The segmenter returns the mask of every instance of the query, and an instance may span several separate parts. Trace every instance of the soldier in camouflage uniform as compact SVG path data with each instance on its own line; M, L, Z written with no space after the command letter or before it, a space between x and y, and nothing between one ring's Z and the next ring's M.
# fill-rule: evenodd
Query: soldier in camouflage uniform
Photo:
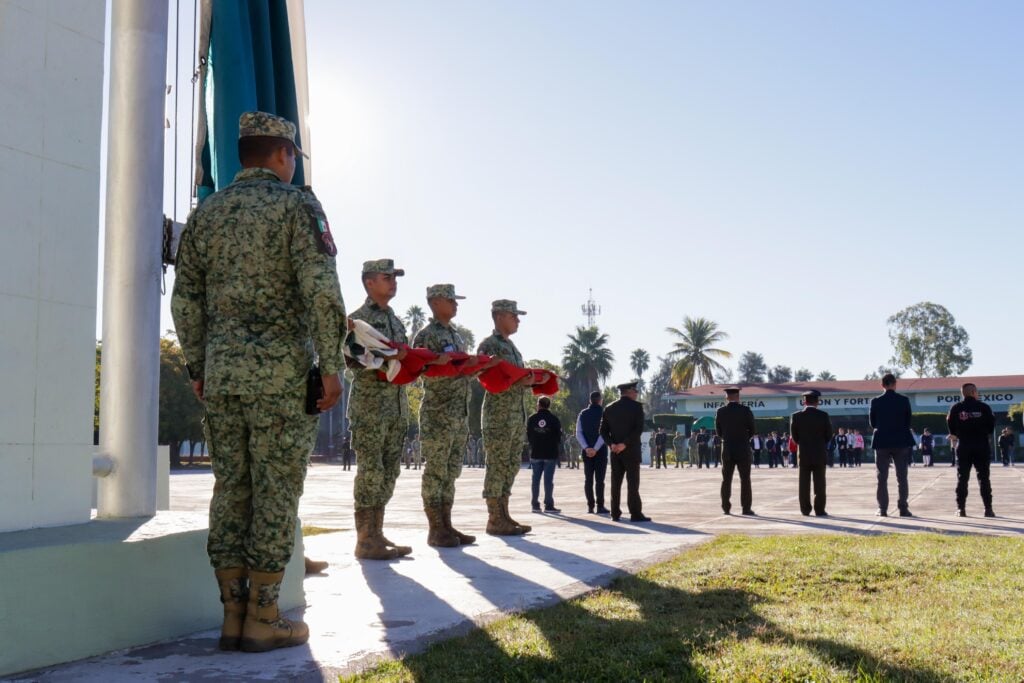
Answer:
M385 506L392 496L400 470L403 448L409 425L409 409L405 387L393 384L380 377L377 370L353 366L354 377L349 402L348 412L353 448L356 454L357 468L354 484L355 517L357 534L356 557L363 559L391 559L410 554L411 547L395 545L383 535L383 521ZM397 292L397 277L404 276L404 270L395 268L391 258L363 262L362 280L367 296L366 303L349 316L354 320L363 320L395 343L408 344L405 327L389 304ZM396 358L403 359L406 351L400 351Z
M311 190L290 185L296 165L295 125L264 112L247 112L240 117L239 156L243 167L230 185L208 198L190 216L179 247L171 309L195 393L206 406L205 428L215 480L207 548L225 606L220 648L260 651L306 643L309 630L303 622L281 619L276 603L285 568L293 552L298 507L309 457L317 434L318 416L305 414L306 376L317 353L326 391L318 409L328 410L339 400L345 313L335 265L336 250L323 210Z
M486 393L482 408L482 436L486 465L483 495L487 502L489 516L486 532L493 535L517 535L529 532L531 527L517 522L511 518L508 508L511 489L521 466L521 460L526 441L527 401L533 378L527 377L501 394ZM495 326L494 333L479 345L478 352L510 363L518 367L524 367L523 357L509 337L518 331L520 315L525 315L525 311L518 310L516 301L502 299L492 302L492 316Z
M684 445L685 443L685 438L683 432L677 432L673 439L673 448L675 456L675 467L679 469L686 456Z
M422 453L426 462L421 482L421 493L429 527L428 544L433 546L452 547L475 542L475 537L461 533L452 526L451 511L454 501L455 481L461 474L466 441L469 433L468 414L471 377L462 375L455 377L423 377L424 392L419 415L420 438ZM442 364L449 362L451 353L466 353L466 343L451 322L458 309L458 301L465 298L457 295L452 284L437 284L427 288L427 301L433 315L431 321L416 336L413 345L418 348L425 348L441 355L435 363Z

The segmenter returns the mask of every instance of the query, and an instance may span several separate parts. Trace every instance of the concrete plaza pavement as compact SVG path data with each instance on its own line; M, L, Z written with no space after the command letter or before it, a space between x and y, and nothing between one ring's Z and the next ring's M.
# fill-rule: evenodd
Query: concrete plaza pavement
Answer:
M352 484L355 471L329 464L311 467L300 508L303 524L340 530L305 539L305 555L331 563L326 574L305 579L307 607L299 612L309 624L312 638L306 646L260 654L223 653L216 650L217 631L205 631L172 641L123 651L26 674L15 680L66 681L169 681L334 680L339 673L354 672L375 661L418 651L437 640L462 633L508 612L545 606L607 584L616 576L661 561L716 535L726 533L761 535L836 533L865 535L924 532L1018 536L1024 533L1024 468L992 467L996 519L984 518L975 480L971 482L967 518L956 518L953 494L957 471L947 465L910 469L910 506L915 518L875 517L875 467L869 462L858 468L828 470L828 518L802 517L797 506L797 470L759 468L752 472L756 517L722 515L719 494L721 470L642 468L641 489L645 510L654 523L635 524L587 514L582 492L583 470L557 469L554 498L562 514L530 514L528 471L519 474L510 506L513 516L535 528L524 537L492 537L482 533L487 513L481 496L483 469L466 468L458 483L453 521L460 530L477 535L477 544L454 549L437 549L426 546L426 526L419 494L421 470L402 470L392 503L388 506L385 529L392 541L413 546L412 557L389 562L361 562L353 559ZM205 511L212 491L212 474L189 472L171 475L171 508L180 511ZM896 481L890 472L890 514L896 511ZM733 482L733 509L739 511L739 478Z

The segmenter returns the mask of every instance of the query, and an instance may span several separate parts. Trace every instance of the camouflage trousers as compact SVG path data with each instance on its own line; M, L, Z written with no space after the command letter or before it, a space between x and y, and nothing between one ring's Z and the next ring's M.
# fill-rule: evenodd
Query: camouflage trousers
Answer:
M484 410L482 422L482 435L486 466L483 494L483 498L500 497L510 495L513 484L521 467L523 448L526 441L526 424L520 412L489 412Z
M299 500L302 494L309 457L315 442L319 417L306 415L304 410L305 386L286 394L243 396L207 395L204 425L215 482L210 508L208 551L212 566L217 569L244 567L263 572L278 572L284 570L293 552Z
M353 424L351 445L356 453L357 472L354 482L354 501L356 509L382 507L392 498L399 473L404 443L408 428L406 417L396 414L382 413L374 416L364 416L359 419L358 427Z
M461 474L463 463L463 457L468 436L468 420L465 414L448 414L444 412L421 408L420 417L420 437L422 453L426 461L421 483L421 492L424 505L450 504L454 502L455 481Z

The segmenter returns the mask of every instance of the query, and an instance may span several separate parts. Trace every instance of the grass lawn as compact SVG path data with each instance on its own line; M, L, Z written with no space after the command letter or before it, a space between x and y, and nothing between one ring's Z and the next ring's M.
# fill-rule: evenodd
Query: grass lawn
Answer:
M362 681L895 681L1024 681L1024 540L1013 538L917 535L878 536L722 537L586 596L553 607L503 618L465 637L439 643L419 655L381 665L349 680Z

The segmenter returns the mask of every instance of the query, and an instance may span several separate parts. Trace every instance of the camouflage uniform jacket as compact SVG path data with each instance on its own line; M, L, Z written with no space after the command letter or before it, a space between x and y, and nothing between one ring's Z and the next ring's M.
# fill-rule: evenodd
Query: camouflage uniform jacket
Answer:
M423 376L424 393L420 411L441 413L454 416L467 416L470 393L470 378L466 376L454 377L429 377ZM432 319L430 323L416 335L413 346L428 349L436 353L466 352L466 342L451 324L446 325Z
M527 417L527 399L532 389L519 385L515 385L506 391L499 394L489 394L485 397L490 411L499 411L509 413L516 412L521 414L524 424ZM522 356L511 340L494 331L492 335L481 342L478 348L478 353L500 358L520 368L525 367Z
M241 170L229 186L211 196L190 214L178 251L171 311L192 379L204 379L206 394L251 395L283 393L303 384L316 351L323 373L337 373L343 366L343 341L345 334L345 310L337 275L334 247L324 213L312 191L284 183L272 172L261 167Z
M381 416L397 416L408 419L408 405L405 386L394 385L385 380L379 378L377 370L357 366L353 370L353 378L349 407L349 415L353 427L362 422L361 417L369 417L375 413ZM393 342L404 344L408 343L404 325L390 306L382 308L367 297L365 304L351 314L352 319L366 322Z

